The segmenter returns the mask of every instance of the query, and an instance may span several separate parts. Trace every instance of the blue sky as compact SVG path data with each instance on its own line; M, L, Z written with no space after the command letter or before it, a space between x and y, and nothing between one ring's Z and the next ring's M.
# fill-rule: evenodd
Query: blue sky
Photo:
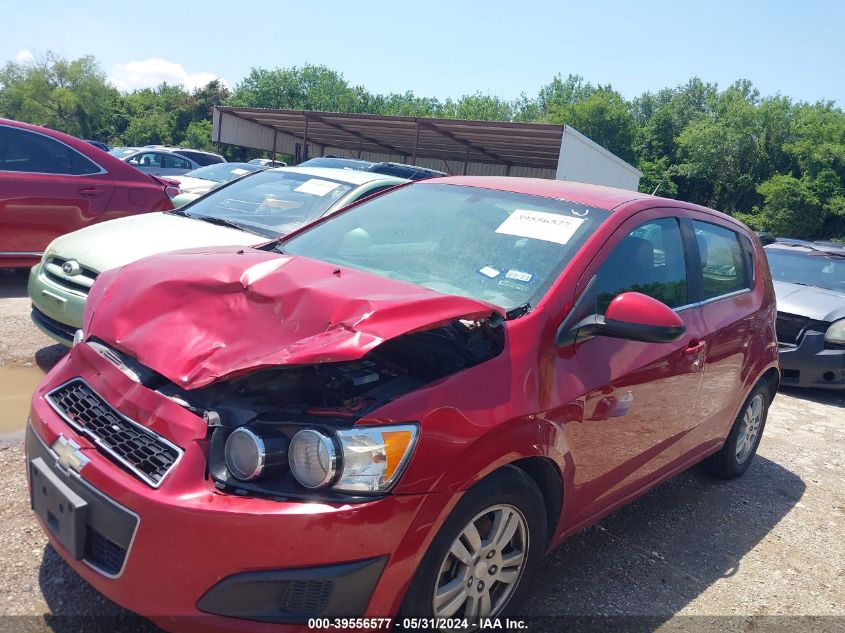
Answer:
M349 81L377 92L413 92L424 96L455 97L476 92L513 98L524 92L532 96L557 73L576 73L595 83L610 83L627 97L683 83L694 74L725 87L737 78L750 78L764 96L779 93L804 101L831 99L845 107L845 1L800 2L779 0L594 2L517 1L399 0L232 2L5 2L2 11L4 29L0 44L0 62L52 50L71 58L92 53L117 86L128 89L169 79L197 85L217 75L233 86L254 66L285 67L307 63L324 64L342 72Z

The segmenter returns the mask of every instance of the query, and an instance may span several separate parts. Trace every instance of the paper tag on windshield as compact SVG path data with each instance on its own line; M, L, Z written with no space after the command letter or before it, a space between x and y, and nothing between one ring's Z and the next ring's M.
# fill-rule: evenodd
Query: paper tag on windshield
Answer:
M304 193L320 196L325 196L339 186L339 183L317 179L309 179L294 189L294 191Z
M499 275L501 271L493 267L488 265L478 270L477 272L483 275L488 278L494 278Z
M547 241L564 245L568 242L585 219L544 212L529 210L517 209L496 229L496 233Z
M242 175L248 173L249 170L248 170L241 168L235 168L231 170L231 173L238 175Z

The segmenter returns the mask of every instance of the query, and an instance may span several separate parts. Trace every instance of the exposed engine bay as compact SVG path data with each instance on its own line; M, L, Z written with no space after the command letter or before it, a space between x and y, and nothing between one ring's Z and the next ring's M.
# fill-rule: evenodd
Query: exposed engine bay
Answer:
M193 390L183 390L171 382L156 389L164 395L183 401L193 410L212 416L211 425L219 425L213 418L217 414L220 426L236 427L257 418L263 421L321 421L338 425L350 425L368 412L406 393L446 376L478 364L497 355L503 349L503 328L501 324L493 325L488 321L472 322L457 320L445 326L401 336L381 344L358 361L287 367L265 370Z
M328 434L353 426L356 421L385 403L440 379L493 358L504 349L504 328L502 319L496 317L478 321L456 320L439 327L403 335L384 342L356 361L289 366L263 370L195 389L184 389L129 357L95 341L88 342L132 378L205 418L211 432L208 470L219 488L242 492L278 496L315 496L297 483L287 468L286 450L296 433L306 427L321 430ZM271 441L276 447L274 456L280 467L266 469L253 481L232 475L233 467L226 460L228 439L237 428L261 439L262 448Z

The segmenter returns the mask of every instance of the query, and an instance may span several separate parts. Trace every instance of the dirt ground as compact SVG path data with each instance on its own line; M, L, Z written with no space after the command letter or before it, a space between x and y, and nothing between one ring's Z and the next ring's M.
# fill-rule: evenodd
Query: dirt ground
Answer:
M552 630L769 631L845 631L845 393L788 391L776 396L757 458L745 476L732 482L716 481L697 466L565 542L547 557L524 613L529 614L529 630ZM0 631L54 631L64 633L156 631L151 624L120 609L95 591L63 562L48 544L30 511L26 490L23 451L19 436L0 436L0 470L5 476L0 487ZM30 325L25 274L0 271L0 364L51 366L64 351Z

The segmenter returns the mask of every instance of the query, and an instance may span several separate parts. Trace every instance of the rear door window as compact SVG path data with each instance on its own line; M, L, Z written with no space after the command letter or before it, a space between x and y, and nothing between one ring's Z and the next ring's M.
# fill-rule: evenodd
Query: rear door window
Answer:
M164 155L163 158L164 168L173 169L183 169L190 170L192 167L190 163L183 157L174 154L172 155Z
M224 162L222 158L218 156L201 152L185 151L175 152L188 158L200 166L206 166L219 163Z
M164 154L157 152L143 152L134 156L127 161L130 164L139 167L154 167L159 168L163 167Z
M707 300L750 288L749 280L750 276L740 241L740 236L734 231L718 225L694 220L692 224L698 246L702 279L702 300Z
M635 291L657 299L672 308L679 307L688 303L687 279L684 246L677 218L664 218L646 222L633 230L615 247L597 274L596 287L597 297L596 310L597 314L604 314L609 304L615 297L624 292Z
M66 175L90 175L102 171L98 165L67 145L40 133L0 125L0 171L59 174Z

